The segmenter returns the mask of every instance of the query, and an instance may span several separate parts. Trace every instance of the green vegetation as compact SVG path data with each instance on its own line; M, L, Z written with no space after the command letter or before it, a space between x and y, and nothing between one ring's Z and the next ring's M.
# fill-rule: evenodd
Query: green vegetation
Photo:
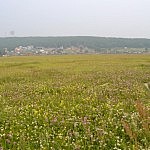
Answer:
M99 37L81 36L75 36L73 37L16 37L4 38L0 38L0 50L3 50L3 48L8 48L8 50L12 50L17 47L21 45L22 46L34 45L36 47L43 47L47 48L51 47L54 48L58 48L62 46L65 48L73 46L78 47L82 46L87 47L90 49L98 50L99 51L103 50L103 48L109 49L112 48L122 48L126 47L131 48L143 48L147 49L150 48L150 39L138 39L120 38L111 38Z
M0 59L0 145L1 150L47 150L56 150L60 149L71 150L107 150L111 149L115 150L124 149L130 150L150 149L150 130L149 126L150 94L149 84L150 80L150 55L77 55L71 56L67 56L54 56L2 57Z

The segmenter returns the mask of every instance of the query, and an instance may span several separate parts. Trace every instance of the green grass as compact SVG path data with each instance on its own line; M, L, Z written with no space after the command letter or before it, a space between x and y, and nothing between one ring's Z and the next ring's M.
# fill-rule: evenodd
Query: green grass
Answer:
M145 87L144 84L150 82L150 55L75 55L69 56L43 56L14 57L0 58L0 144L0 149L5 150L51 150L49 149L56 150L62 149L69 150L100 150L108 150L110 149L115 150L124 149L128 150L141 149L149 149L150 147L149 113L150 103L150 90Z

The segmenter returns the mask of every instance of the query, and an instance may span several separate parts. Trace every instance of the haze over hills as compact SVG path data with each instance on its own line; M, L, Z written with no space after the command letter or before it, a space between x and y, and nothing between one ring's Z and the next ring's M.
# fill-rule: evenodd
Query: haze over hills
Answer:
M58 48L62 46L65 48L73 46L77 47L81 46L86 47L90 49L99 50L103 48L125 48L123 47L132 48L150 48L150 39L138 38L119 38L105 37L101 37L83 36L67 36L63 37L10 37L0 38L0 50L6 48L10 51L14 49L18 46L25 46L32 45L35 47L55 48Z

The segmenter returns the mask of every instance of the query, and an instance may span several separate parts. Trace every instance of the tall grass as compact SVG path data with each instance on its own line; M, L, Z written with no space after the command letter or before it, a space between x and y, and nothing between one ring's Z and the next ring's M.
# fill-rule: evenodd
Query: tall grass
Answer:
M150 98L150 93L144 84L150 82L150 62L149 55L75 55L69 56L56 56L14 57L0 58L0 144L0 149L5 150L11 149L12 150L32 150L67 149L69 150L74 149L78 150L83 149L87 150L100 149L104 150L115 149L150 149L150 118L149 114Z

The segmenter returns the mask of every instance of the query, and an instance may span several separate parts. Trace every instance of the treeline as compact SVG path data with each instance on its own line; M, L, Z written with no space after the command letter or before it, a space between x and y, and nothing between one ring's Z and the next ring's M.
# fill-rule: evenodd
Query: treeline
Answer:
M14 37L0 38L0 50L2 50L4 48L8 48L8 50L12 50L16 47L22 45L20 46L25 46L32 45L36 47L44 47L49 48L47 47L56 48L63 46L65 48L73 46L78 47L80 46L87 47L90 49L99 50L103 48L115 48L119 47L124 48L122 47L135 48L150 48L150 39L134 38L130 39L131 38L115 38L99 37L81 36L70 36L66 37Z

